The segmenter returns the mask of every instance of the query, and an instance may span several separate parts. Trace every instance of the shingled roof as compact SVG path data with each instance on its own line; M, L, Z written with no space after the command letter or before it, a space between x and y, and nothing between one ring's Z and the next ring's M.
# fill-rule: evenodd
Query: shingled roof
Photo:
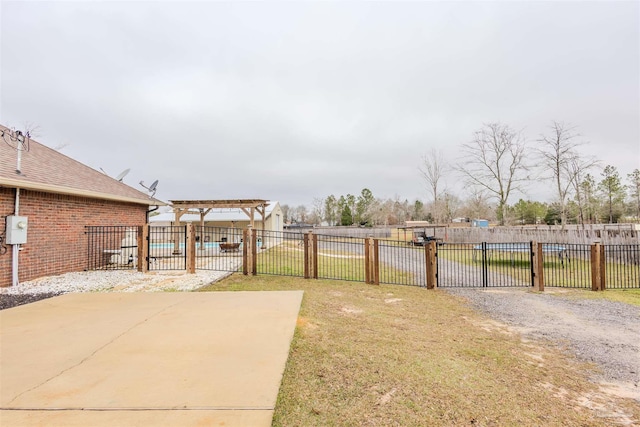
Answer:
M148 205L163 205L167 204L151 197L147 194L118 181L32 139L29 140L29 151L22 151L20 173L16 172L17 158L17 150L8 143L9 137L5 132L6 140L0 137L0 187L19 188L47 192ZM8 128L0 125L0 131L10 132Z

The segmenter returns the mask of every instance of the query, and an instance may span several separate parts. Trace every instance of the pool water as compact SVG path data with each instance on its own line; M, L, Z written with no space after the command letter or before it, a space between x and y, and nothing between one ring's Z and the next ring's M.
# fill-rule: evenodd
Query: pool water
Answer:
M174 249L174 244L172 243L150 243L150 249ZM219 248L219 242L204 242L204 249L208 249ZM177 246L182 249L183 249L185 245L183 241ZM201 248L201 243L196 241L196 249ZM262 242L258 241L256 246L261 247L262 246ZM244 245L240 242L240 249Z

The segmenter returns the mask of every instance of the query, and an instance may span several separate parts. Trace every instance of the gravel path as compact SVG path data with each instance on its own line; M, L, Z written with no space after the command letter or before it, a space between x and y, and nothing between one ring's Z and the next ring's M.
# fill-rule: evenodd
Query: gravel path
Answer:
M459 289L447 288L446 291L466 298L472 306L493 318L509 325L528 337L550 340L562 348L567 348L580 360L596 364L601 371L595 379L601 382L611 383L622 389L635 399L640 401L640 307L602 299L583 299L567 297L561 292L534 293L524 289Z
M223 271L198 271L194 274L186 274L181 271L168 271L148 273L142 273L134 271L95 271L66 273L62 275L45 277L31 281L22 283L15 287L0 288L0 309L5 309L66 293L79 292L150 292L173 291L191 291L219 280L232 273Z

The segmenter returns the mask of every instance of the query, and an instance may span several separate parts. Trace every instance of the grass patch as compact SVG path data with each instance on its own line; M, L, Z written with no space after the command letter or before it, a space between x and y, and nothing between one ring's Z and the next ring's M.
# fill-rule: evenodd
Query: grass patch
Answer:
M578 288L591 288L591 261L578 257L572 257L561 262L558 257L545 255L544 268L545 285L555 287ZM523 273L527 274L526 270L530 270L531 266L528 252L520 253L511 253L494 250L490 250L487 257L487 270L498 273L508 275L517 279L523 277ZM625 264L617 262L606 262L607 283L610 288L627 289L640 288L640 266L631 264ZM438 258L477 268L482 268L482 256L481 251L474 251L474 244L469 245L455 245L440 247L438 251Z
M590 290L572 289L574 290L562 290L561 293L562 297L585 299L606 299L611 301L620 302L637 306L640 306L640 289L608 289L603 292L594 292ZM553 294L554 290L550 289L546 292Z
M259 253L257 259L257 268L258 274L265 274L304 277L304 250L296 243L287 242ZM363 255L345 251L327 250L323 249L318 251L318 277L323 278L352 281L365 281L365 260ZM381 263L380 268L380 274L381 280L386 280L404 284L414 284L415 278L413 273L397 269Z
M236 274L201 290L208 291L286 290L301 289L305 292L273 419L273 426L484 426L537 425L602 426L611 425L611 419L597 414L578 403L581 397L595 391L595 386L585 380L584 367L555 351L533 343L523 343L518 336L475 313L459 299L442 291L390 285L373 286L360 283L267 276L248 277ZM640 418L640 408L631 401L624 401L625 409Z

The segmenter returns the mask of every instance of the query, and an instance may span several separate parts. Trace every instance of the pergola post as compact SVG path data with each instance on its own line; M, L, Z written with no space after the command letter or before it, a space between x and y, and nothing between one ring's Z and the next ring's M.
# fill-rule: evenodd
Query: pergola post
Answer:
M175 255L181 255L180 245L179 247L180 234L178 228L180 224L180 220L183 214L187 211L183 209L178 209L175 214L175 221L173 229L173 233L174 247L172 254Z
M266 208L269 204L268 200L256 199L236 199L234 200L171 200L175 216L175 224L179 226L182 215L189 212L199 211L200 217L200 224L201 234L203 234L204 226L204 218L212 209L219 208L226 208L239 209L249 217L250 226L253 231L254 242L254 248L256 245L255 212L257 211L261 215L262 223L262 230L261 237L263 248L265 244L265 234ZM181 254L179 243L179 234L176 228L174 231L174 247L173 254L177 255ZM200 249L205 249L204 242L204 236L200 236L202 240L200 245Z

